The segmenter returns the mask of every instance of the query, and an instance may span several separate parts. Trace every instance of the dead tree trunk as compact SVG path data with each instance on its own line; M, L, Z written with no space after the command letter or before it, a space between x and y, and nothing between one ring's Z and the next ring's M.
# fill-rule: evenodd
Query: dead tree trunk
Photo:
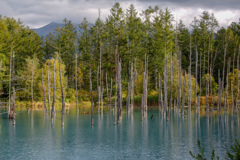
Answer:
M184 107L185 101L186 87L186 70L185 72L185 76L183 86L183 92L182 105L182 117L184 114Z
M53 70L53 83L54 81L53 88L53 95L52 108L51 117L51 119L52 121L55 113L55 109L54 105L55 101L55 92L56 88L55 79L55 61L54 59Z
M237 94L236 107L236 113L239 105L238 104L239 90L239 63L240 49L240 44L239 47L239 52L237 60L237 70L238 68L237 77Z
M90 67L90 71L89 75L90 83L90 87L91 101L91 125L93 125L93 101L92 88L92 78L91 73L92 75L91 70L91 64Z
M31 90L32 104L32 108L33 106L33 71L34 73L33 69L34 67L32 67L32 75L31 86ZM34 60L33 62L33 66L34 66Z
M45 111L47 111L46 103L45 92L45 88L43 80L43 68L42 71L42 84L44 97L44 107ZM46 112L46 113L47 113L48 112Z
M107 107L109 107L109 99L108 86L108 81L107 77L108 79L107 72L106 70L106 85L107 99Z
M13 91L13 103L12 101L13 108L12 113L13 125L15 125L15 68L14 63L15 57L14 53L15 54L14 50L12 53L13 53L12 65L13 71L12 75L13 85L12 83Z
M135 79L133 69L133 62L131 65L131 80L130 84L131 82L130 89L131 94L130 101L131 101L130 104L130 108L132 109L134 105L134 83Z
M147 102L148 88L148 55L147 58L145 54L145 61L146 59L145 66L145 91L144 89L145 93L145 102L144 100L145 104L144 109L146 113L147 109Z
M121 60L119 60L118 65L118 115L117 124L119 124L119 120L121 119L122 111L122 102L121 87Z
M171 68L171 72L170 85L170 96L169 105L169 109L171 109L172 105L172 97L173 87L172 89L173 83L173 59L172 61L173 57L171 53L171 65L170 63Z
M126 103L126 107L127 111L129 111L130 105L130 97L131 91L130 93L131 88L130 90L131 86L130 88L130 82L128 82L128 94ZM130 80L129 79L129 81L130 81Z
M231 114L233 112L234 104L233 90L233 82L231 80Z
M112 104L111 102L112 92L112 77L111 79L111 85L109 99L110 97L110 109Z
M179 50L179 71L178 76L179 80L178 89L178 95L177 100L178 100L177 104L178 108L177 106L179 112L180 112L181 100L181 53Z
M228 96L228 76L230 69L230 63L231 59L228 60L228 65L226 79L226 85L225 92L224 105L224 109L226 112L226 107L228 104L228 98L227 100Z
M158 89L159 95L159 109L163 110L162 109L162 86L160 72L159 75L159 91Z
M218 113L220 113L221 99L221 92L220 94L221 90L221 81L220 74L220 70L218 70L218 86L219 84L218 93Z
M155 89L157 92L157 69L155 67L154 72L154 79Z
M12 82L11 78L11 74L12 62L11 63L12 59L12 52L13 54L12 49L12 45L11 47L11 51L10 55L11 53L10 58L10 67L9 80L9 99L8 112L8 116L10 116L11 104L11 80Z
M190 83L189 90L189 106L191 111L191 102L192 96L191 98L192 94L192 89L191 78L192 80L191 75L191 65L192 57L191 59L192 54L192 50L191 47L192 49L191 40L191 35L190 38L190 50L189 48L190 52L190 56L189 60L190 62L189 69L190 67L189 72L189 85Z
M164 114L167 110L167 105L168 107L167 102L167 57L165 57L166 59L165 60L165 64L164 79Z
M61 125L64 126L64 121L65 109L64 94L62 82L61 73L61 56L60 58L61 55L59 51L59 58L58 56L59 66L59 72L60 82L61 90L62 104L62 114Z
M78 102L78 89L77 84L78 86L77 72L77 53L74 55L76 55L76 59L75 70L75 82L76 96L76 103L77 113L79 113Z
M117 118L119 114L119 110L117 110L117 77L115 77L115 98L114 111L114 124L116 124ZM117 111L117 115L116 113Z
M49 116L50 114L51 108L50 105L51 107L50 102L50 86L49 73L49 62L48 64L48 103L49 111Z
M98 111L99 113L100 105L100 96L101 98L100 91L101 93L99 82L99 67L98 65L97 79L97 83L98 97Z
M196 61L195 74L195 110L196 112L197 102L197 82L198 72L197 74L198 68L198 55L197 46L196 48Z

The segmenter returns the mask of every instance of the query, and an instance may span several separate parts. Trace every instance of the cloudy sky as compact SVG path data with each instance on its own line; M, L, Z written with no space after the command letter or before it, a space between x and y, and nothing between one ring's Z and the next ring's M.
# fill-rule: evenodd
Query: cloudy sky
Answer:
M116 1L117 0L0 0L0 15L12 17L21 19L25 25L27 25L31 28L38 28L43 26L51 22L56 22L61 23L64 18L70 19L74 23L80 23L83 19L83 17L87 17L88 21L94 23L98 15L98 9L101 9L101 16L103 20L111 12L109 11ZM198 17L205 10L210 11L208 12L213 13L218 20L221 26L225 26L231 22L234 21L238 22L240 17L240 0L119 0L120 4L124 9L128 8L130 4L134 4L135 8L140 12L145 9L149 6L153 6L158 5L162 9L168 7L176 19L182 19L184 23L188 26L195 16Z

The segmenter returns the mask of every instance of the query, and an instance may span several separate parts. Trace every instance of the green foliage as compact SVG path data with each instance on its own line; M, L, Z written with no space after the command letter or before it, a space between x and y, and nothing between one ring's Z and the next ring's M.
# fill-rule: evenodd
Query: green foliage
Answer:
M214 77L210 76L210 74L206 74L202 77L201 81L202 81L201 85L201 89L202 95L205 95L206 93L206 81L207 83L207 87L211 88L210 87L211 84L212 86L212 91L213 93L217 93L218 89L218 85L215 81Z
M52 60L47 60L43 65L41 69L38 70L39 75L41 75L41 71L43 68L43 79L46 92L46 96L47 95L48 89L48 71L49 73L50 91L50 95L52 98L53 92L53 65L55 62L55 75L56 93L55 91L56 100L59 101L61 100L61 90L60 85L59 68L59 62L55 59L50 59ZM60 66L61 67L62 79L64 94L67 87L68 81L66 76L64 76L66 72L65 67L65 66L62 62ZM40 79L38 82L38 87L40 91L39 95L42 101L43 99L43 95L42 82Z
M227 149L227 155L226 159L231 160L239 160L240 158L240 145L237 139L235 139L236 143L232 146L231 147L231 148L233 152L232 154L229 149L228 151Z
M207 160L207 159L204 154L204 149L205 148L201 147L201 144L199 138L197 141L198 147L200 151L201 152L196 155L194 155L190 150L189 152L192 157L193 158L199 160ZM219 159L219 157L215 155L215 152L213 148L211 156L211 160Z

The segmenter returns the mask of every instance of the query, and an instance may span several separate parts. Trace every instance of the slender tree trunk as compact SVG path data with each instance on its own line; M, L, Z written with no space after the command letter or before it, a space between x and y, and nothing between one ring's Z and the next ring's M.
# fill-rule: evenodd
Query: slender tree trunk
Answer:
M144 102L145 102L144 110L146 113L147 109L147 102L148 88L148 55L147 58L145 54L145 61L146 59L145 66L145 91L144 89L145 93L145 98L144 96L145 100Z
M55 101L55 92L56 88L55 79L55 62L54 60L53 69L53 82L54 80L53 89L53 95L52 108L51 117L51 119L52 121L55 113L55 109L54 105Z
M133 65L133 63L131 63L131 80L130 85L131 83L130 88L131 92L130 90L131 94L130 100L131 102L130 103L130 107L132 110L134 103L134 80L135 82L134 78Z
M111 101L112 93L112 77L111 79L111 85L109 99L110 97L110 109L112 105Z
M78 86L77 73L77 53L75 54L76 58L75 71L75 82L76 96L76 103L77 113L79 113L78 102L78 89L77 84Z
M183 86L183 92L182 105L182 117L184 114L184 110L185 100L186 86L186 70L185 72L185 76Z
M167 76L167 57L166 57L165 61L165 65L164 80L164 114L166 112L168 107L167 102L167 79L168 81Z
M32 66L32 75L31 86L31 90L32 104L32 108L33 106L33 71L34 73L33 68ZM33 62L33 67L34 65L34 60Z
M10 62L10 67L9 80L9 99L8 112L8 116L10 116L11 106L11 80L12 82L11 78L11 74L12 62L11 63L12 59L12 55L13 51L12 50L12 45L11 47L10 60L9 64Z
M202 53L200 53L199 66L199 78L200 76L199 81L199 94L201 97L201 84L202 86L201 82L202 84L201 79L201 72L202 74L201 69L202 69L201 66L201 61Z
M172 94L173 90L173 86L172 88L173 84L173 59L172 61L173 57L171 53L171 66L170 64L171 68L171 72L170 85L170 96L169 105L169 109L171 109L172 105L172 96L173 92Z
M146 74L144 70L143 77L143 88L142 101L141 106L142 104L141 110L142 108L142 121L144 118L145 104L145 96L146 92L145 91L146 86L145 82L146 84L145 77L146 79Z
M92 87L92 78L91 73L92 75L91 70L91 64L90 67L90 71L89 75L90 83L90 87L91 101L91 125L93 125L93 100Z
M191 50L192 46L191 41L191 35L190 38L190 60L189 58L190 64L189 77L189 78L190 83L189 81L190 85L189 89L190 87L189 92L189 102L190 100L189 106L191 111L191 100L192 96L191 98L192 94L192 89L191 78L192 80L191 75L191 66L192 68L191 64L192 58L191 59L192 53L192 48Z
M43 68L42 71L42 84L44 97L44 107L45 111L47 111L46 103L45 92L45 88L43 80ZM46 112L46 113L47 113L48 112Z
M231 80L231 114L233 112L234 104L233 90L233 82Z
M195 79L195 110L196 112L197 102L197 81L198 73L197 75L198 65L198 55L197 46L196 48L196 61L195 74L196 74L195 77L196 81Z
M181 51L179 54L179 71L178 76L179 80L178 89L178 105L177 103L178 107L178 111L180 112L181 100Z
M239 52L237 60L237 70L238 68L237 77L237 94L236 107L236 113L239 105L238 103L239 91L239 63L240 49L240 43L239 46Z
M99 82L99 71L100 73L99 69L99 65L98 67L97 78L97 82L98 96L98 111L99 113L100 105L100 99L101 95L99 94L101 94L100 91L101 93Z
M121 119L122 111L122 102L121 87L121 60L119 60L118 65L118 108L119 112L118 110L118 117L117 122L119 125L119 120Z
M154 72L154 79L155 89L157 92L157 69L155 67Z
M218 70L218 86L219 84L218 93L218 113L220 113L221 99L221 92L220 94L221 90L221 81L220 74L220 70Z
M208 88L208 80L206 78L205 85L205 95L206 93L205 97L205 101L206 109L205 107L206 113L207 116L207 112L208 100L207 102L208 98L207 96L208 92L207 90Z
M159 72L159 109L163 110L162 99L162 80Z
M51 106L50 103L50 86L49 73L49 62L48 64L48 102L49 112L49 116L50 114L51 109L50 106Z
M62 82L61 71L61 58L60 57L61 55L59 50L59 55L58 59L59 63L59 72L60 82L61 90L62 104L62 114L61 125L64 126L64 121L65 109L64 94Z
M228 60L228 65L226 79L226 83L225 96L224 109L226 112L226 107L228 104L228 76L230 69L230 63L231 59Z
M118 118L119 112L119 110L117 110L117 77L115 77L115 98L114 111L114 123L115 125ZM116 114L116 112L117 112L117 113Z
M15 125L15 68L14 63L15 57L15 53L13 50L12 54L13 52L12 66L13 70L12 77L13 82L12 86L13 88L13 103L12 101L13 108L12 115L13 121L13 125Z
M107 99L107 107L109 107L109 99L108 86L108 81L107 70L106 73L106 85Z

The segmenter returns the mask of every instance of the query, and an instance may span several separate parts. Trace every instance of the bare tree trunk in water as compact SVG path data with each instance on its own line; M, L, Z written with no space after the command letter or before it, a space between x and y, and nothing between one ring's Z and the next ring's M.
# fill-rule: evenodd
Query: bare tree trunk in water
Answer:
M236 107L236 114L237 112L239 104L238 106L238 104L239 90L239 63L240 49L240 43L239 46L239 52L237 60L237 70L238 68L237 77L238 77L237 80L237 94Z
M114 111L114 124L116 124L118 113L119 115L119 110L117 110L117 77L115 77L115 98ZM117 112L117 113L116 114L116 112Z
M121 60L119 60L118 65L118 111L119 109L118 114L117 124L119 124L119 120L121 119L122 111L122 102L121 87Z
M55 79L55 62L54 60L53 69L53 82L54 80L53 89L53 95L52 108L51 117L51 119L52 121L55 113L55 109L54 105L55 101L55 92L56 88Z
M110 108L111 110L112 102L111 104L112 91L112 77L111 79L111 83L110 94L109 99L110 97Z
M15 52L13 50L12 54L13 52L13 57L12 62L13 60L12 65L13 71L12 75L13 83L12 85L13 89L13 103L12 101L13 108L12 115L13 121L13 125L15 125L15 69L14 62L15 54L14 56Z
M64 94L62 82L61 73L61 61L60 57L61 55L59 51L59 58L58 56L59 64L59 72L60 82L61 90L62 104L62 114L61 125L64 126L64 121L65 109Z
M233 92L233 82L231 80L231 114L232 112L234 107L234 103Z
M97 83L98 97L98 113L100 109L100 100L101 94L100 96L101 92L100 87L99 83L100 85L99 78L99 67L98 65L97 79Z
M31 87L31 92L32 104L32 108L33 106L33 67L32 68L32 74ZM34 66L34 60L33 62L33 66Z
M133 107L134 99L133 95L134 89L134 82L133 67L133 63L131 63L131 72L130 70L131 75L130 78L131 76L130 81L130 106L129 106L131 110Z
M107 77L108 79L107 72L106 70L106 85L107 99L107 107L109 107L109 99L108 86L108 81Z
M75 71L75 81L76 95L76 103L77 113L79 113L78 102L78 86L77 88L78 83L77 80L78 82L77 77L77 52L76 54L76 58Z
M91 125L93 125L93 101L92 88L92 78L91 73L92 75L91 70L91 64L90 67L90 71L89 75L90 83L90 87L91 101Z
M196 62L195 72L196 76L195 77L196 81L195 79L195 111L196 113L197 103L197 79L198 75L197 72L198 68L197 70L198 66L198 56L197 47L196 49L196 60L195 64Z
M189 80L190 82L189 81L190 85L189 89L190 87L189 92L189 106L191 111L191 102L192 96L191 98L192 94L192 89L191 78L192 80L191 75L191 68L192 70L191 66L192 68L191 64L192 58L191 59L192 54L192 50L191 47L192 49L191 40L191 35L190 38L190 60L189 58L190 63L189 68L190 66L189 75Z
M47 114L46 100L45 95L45 88L43 80L43 68L42 71L42 84L44 97L44 108Z
M217 107L218 113L219 114L220 113L221 99L221 93L220 95L221 89L221 82L220 73L220 69L218 69L218 86L219 84L218 93L218 107L217 105L218 109Z
M12 50L12 46L11 44L11 48L10 59L10 67L9 80L9 101L8 112L8 116L10 116L11 106L11 80L12 82L11 78L11 74L12 62L11 63L12 59L12 52L13 54Z
M230 63L231 59L229 57L227 70L226 81L226 85L225 92L225 96L224 100L225 98L224 103L224 109L226 112L226 107L228 104L228 98L227 100L228 94L228 76L230 69Z
M49 61L48 63L48 103L49 111L49 116L50 114L51 108L50 105L51 107L50 102L50 86L49 73Z
M166 111L167 113L168 111L167 112L167 108L168 110L167 105L168 107L167 102L167 57L165 57L166 59L165 60L165 64L164 79L164 115Z
M171 66L170 64L171 68L171 76L170 80L171 78L170 83L171 81L170 86L170 96L169 105L169 109L171 109L172 105L172 97L173 87L172 89L173 81L173 59L172 61L173 57L171 53Z
M185 72L185 76L183 86L183 92L182 105L182 117L184 114L184 108L185 100L186 86L186 70Z
M161 96L162 92L162 90L161 77L159 72L159 91L158 89L159 95L159 109L163 110L162 109L162 104L161 100L162 94Z

